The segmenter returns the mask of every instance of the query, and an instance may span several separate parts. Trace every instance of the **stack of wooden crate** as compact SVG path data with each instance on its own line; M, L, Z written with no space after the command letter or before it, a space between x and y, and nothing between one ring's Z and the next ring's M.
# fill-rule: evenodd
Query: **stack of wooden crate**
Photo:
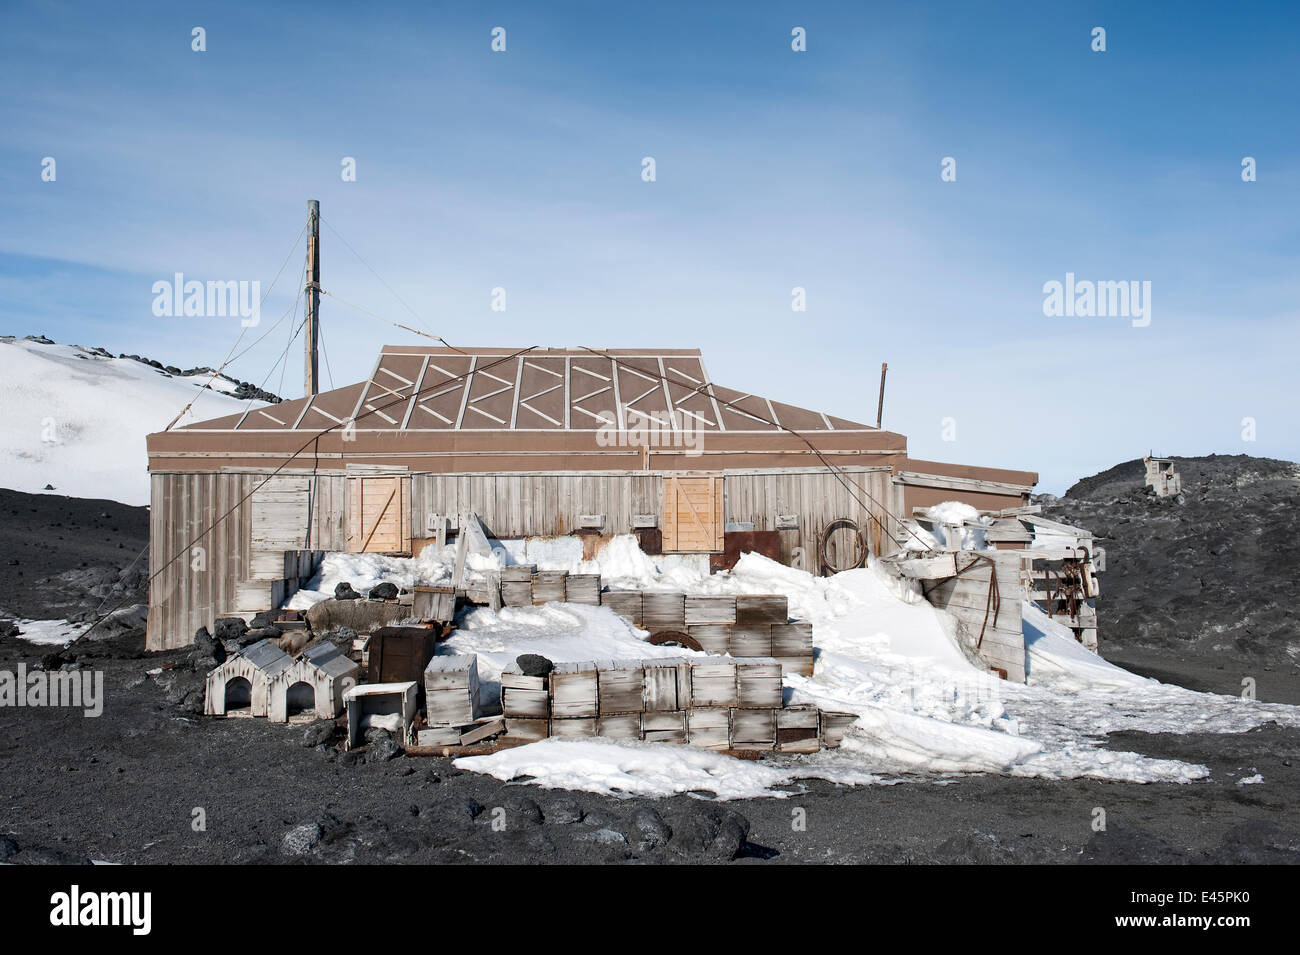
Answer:
M416 743L422 746L449 746L468 745L505 731L504 723L501 719L481 717L476 655L471 654L445 656L434 656L423 673L425 697L425 726L416 733Z
M653 592L611 591L601 595L602 603L640 628L655 633L666 631L686 632L708 654L738 657L771 657L780 662L783 674L811 675L813 671L813 636L811 623L788 620L788 599L781 595L684 595Z
M500 679L502 713L505 719L507 735L518 739L531 741L546 738L549 734L550 707L549 678L523 675L514 663L502 671Z
M479 689L476 655L471 654L435 656L428 662L423 674L425 697L426 723L431 727L447 727L464 725L472 722L480 716Z
M518 565L502 568L500 574L502 604L509 607L524 607L533 605L532 588L532 577L536 570L534 565Z
M735 598L730 596L686 596L685 601L685 622L688 634L700 645L701 649L710 654L723 655L731 652L731 635L736 616Z
M548 736L565 739L600 737L683 743L719 751L775 751L804 754L838 746L845 728L855 717L850 714L822 714L815 706L784 706L781 665L774 659L720 657L559 663L548 677L525 677L513 666L501 675L502 703L507 735L517 741L534 741Z

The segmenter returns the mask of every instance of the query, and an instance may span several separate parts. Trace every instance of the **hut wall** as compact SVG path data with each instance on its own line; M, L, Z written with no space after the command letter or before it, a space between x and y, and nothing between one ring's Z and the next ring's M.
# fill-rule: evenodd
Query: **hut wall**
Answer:
M431 537L430 518L434 515L457 515L471 511L479 515L491 533L501 538L566 535L580 528L582 515L604 515L603 534L631 533L635 514L660 514L660 475L638 472L559 473L535 474L416 474L412 476L411 537L417 539Z
M151 476L151 497L149 567L151 575L146 646L150 651L189 646L198 627L212 627L216 617L277 607L304 577L312 575L321 552L346 549L346 484L343 475L295 475L239 472L154 472Z
M871 553L890 553L894 548L891 537L898 535L898 529L882 509L893 507L894 499L890 468L844 468L844 477L853 487L852 494L836 476L821 469L727 472L725 476L725 518L727 522L752 522L756 531L778 530L781 538L781 562L793 565L796 548L803 548L802 568L815 573L818 569L818 550L822 533L829 523L840 518L852 519L862 529ZM781 530L777 524L777 515L798 515L798 530Z

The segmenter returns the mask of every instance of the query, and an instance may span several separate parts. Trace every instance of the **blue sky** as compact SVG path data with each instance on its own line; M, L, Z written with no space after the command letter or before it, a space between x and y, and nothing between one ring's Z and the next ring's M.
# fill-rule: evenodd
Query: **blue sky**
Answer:
M1039 470L1046 491L1154 448L1157 454L1246 453L1300 459L1295 362L1300 350L1300 123L1300 8L1293 4L971 3L463 4L7 3L0 16L0 328L190 365L219 363L239 335L238 319L154 317L152 283L172 277L271 281L303 224L307 198L321 200L323 286L341 298L410 325L408 310L337 238L342 235L433 330L455 344L701 347L715 381L852 418L873 421L880 361L890 365L884 424L907 435L915 457ZM1043 285L1070 272L1082 279L1151 281L1153 321L1043 316ZM340 385L365 377L381 343L421 341L325 298L321 309L329 375ZM299 346L284 373L275 365L288 345L288 321L230 370L292 396L302 390ZM302 265L299 247L264 308L260 334L291 305ZM807 52L790 50L792 27L807 29ZM1241 181L1242 157L1256 158L1258 181ZM940 161L956 158L957 181L940 181ZM807 312L791 311L793 287L807 289ZM1106 28L1107 52L1090 50L1094 26ZM642 157L655 157L657 181L641 181ZM495 26L506 28L507 52L490 51ZM342 157L356 158L356 182L341 180ZM492 288L506 289L507 311L490 310ZM41 181L44 156L57 159L57 180ZM206 52L191 50L192 27L206 29ZM1257 441L1241 440L1245 417L1256 420Z

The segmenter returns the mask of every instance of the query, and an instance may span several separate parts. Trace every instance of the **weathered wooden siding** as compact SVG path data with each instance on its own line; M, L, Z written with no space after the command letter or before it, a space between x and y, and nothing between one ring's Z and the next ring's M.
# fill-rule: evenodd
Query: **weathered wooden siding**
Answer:
M152 476L150 567L164 570L151 585L147 647L154 650L189 645L196 629L225 614L254 612L278 606L310 572L322 552L348 550L349 477L343 473L155 472ZM604 534L631 533L639 515L649 515L662 528L662 472L595 472L591 473L411 475L410 537L429 538L431 516L476 512L498 537L559 536L583 527L583 517L602 515ZM724 520L730 522L752 522L757 530L776 530L776 515L798 514L799 530L782 531L782 561L793 562L797 548L803 548L803 567L816 572L818 542L825 525L838 518L851 518L863 528L873 552L891 552L893 543L875 522L879 515L868 496L883 504L894 499L887 468L845 468L847 479L854 483L857 502L836 476L817 469L723 472Z
M150 584L147 647L153 651L189 645L198 626L209 625L233 598L239 582L251 574L251 504L246 498L253 488L255 475L200 473L196 474L156 473L151 476L151 495L149 567L153 578Z
M412 475L411 536L417 538L431 537L430 520L433 515L457 515L471 511L479 515L491 533L499 537L559 536L580 528L582 515L604 515L603 534L631 533L635 514L660 514L660 475L640 472L603 472L587 474L563 473L541 474L482 474L460 475L420 474Z
M151 474L150 574L158 574L150 584L146 648L158 650L190 645L199 626L211 627L217 616L272 608L290 592L301 576L309 575L320 552L346 549L346 484L344 476L221 472L195 473L164 472ZM293 531L295 522L305 523L311 513L311 527Z
M798 515L798 530L780 530L782 563L795 564L796 548L802 548L802 568L817 573L818 549L823 531L832 521L842 518L854 520L864 532L871 554L890 553L895 549L892 538L900 531L882 509L892 505L894 495L888 468L844 468L844 477L853 487L853 495L835 475L819 469L748 472L725 472L725 518L727 522L753 522L755 531L777 530L777 515Z

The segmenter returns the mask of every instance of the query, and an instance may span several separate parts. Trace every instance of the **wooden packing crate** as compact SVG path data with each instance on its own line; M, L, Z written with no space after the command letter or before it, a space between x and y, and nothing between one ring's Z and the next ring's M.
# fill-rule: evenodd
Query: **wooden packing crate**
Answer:
M601 664L597 672L597 682L599 714L603 716L641 712L644 707L645 669L636 660Z
M600 574L569 574L565 580L565 602L593 605L600 605Z
M418 730L416 734L416 746L448 746L459 745L462 731L460 726L442 726Z
M686 743L686 711L674 711L664 712L642 713L641 718L641 738L648 742Z
M371 634L367 683L390 683L421 682L425 668L434 655L437 633L432 628L407 626L388 626L378 628Z
M424 704L425 720L431 726L454 726L477 720L481 712L478 706L478 658L472 654L460 654L453 656L435 656L424 669Z
M501 596L503 605L512 607L533 606L532 578L536 570L535 565L526 564L508 566L501 569L499 576L501 584Z
M711 750L724 750L730 748L730 710L724 707L693 707L687 711L687 740L690 745Z
M503 581L500 588L503 606L514 607L520 607L533 606L533 596L531 580L527 581Z
M698 643L704 652L715 655L725 655L730 651L732 626L727 624L698 624L687 626L687 633Z
M445 622L455 619L456 601L455 589L451 587L415 586L412 605L412 615L418 619Z
M774 655L774 657L781 665L784 677L793 674L808 676L812 676L814 672L814 660L813 655L788 657Z
M737 703L738 707L777 708L782 707L782 673L780 664L772 659L748 659L742 658L736 660Z
M500 677L502 710L505 716L524 719L545 720L550 716L549 697L546 678L527 676L517 673L503 672Z
M788 623L773 624L770 629L772 641L772 657L795 657L807 655L810 659L813 652L813 630L811 622L793 621Z
M550 735L554 738L566 739L589 738L597 736L597 720L593 717L577 718L553 718L550 722Z
M617 614L627 619L636 627L642 628L642 593L638 591L608 591L601 594L601 604L610 608Z
M838 748L848 727L859 718L856 714L828 711L823 710L820 715L822 748Z
M426 691L425 702L426 721L430 727L442 727L470 723L477 719L480 715L477 686L472 693L464 689L447 689Z
M561 663L550 675L551 719L593 718L599 714L597 672L593 663Z
M786 623L788 618L788 601L784 595L736 595L736 621L738 625Z
M496 572L492 572L480 580L475 580L466 584L464 592L467 601L473 604L487 606L494 610L499 610L502 605L502 600L499 577Z
M691 689L690 706L732 707L737 704L736 666L734 660L704 661L691 661Z
M733 624L736 619L736 600L734 596L693 596L687 595L684 602L684 616L686 626L701 625Z
M625 714L598 717L596 721L596 736L620 739L640 739L642 713L629 713Z
M436 655L430 660L425 669L423 679L426 692L438 690L474 690L476 694L479 684L475 654L458 654L456 655Z
M565 595L565 578L568 574L563 571L540 571L533 575L531 584L533 604L539 605L549 602L563 602Z
M549 734L549 720L542 719L513 718L507 715L505 721L506 735L511 738L530 742L545 739Z
M776 710L777 730L777 749L782 752L801 753L817 753L820 748L820 713L817 707L809 705L797 705Z
M771 625L772 643L771 655L781 663L784 675L796 674L812 676L814 667L813 629L811 624L803 621L793 621L785 624L775 624Z
M643 669L644 677L643 710L651 712L673 711L686 708L690 701L690 664L684 661L652 659L644 661Z
M664 631L683 631L685 627L684 607L685 597L680 593L668 593L646 592L642 596L642 612L643 628L653 633Z
M728 649L733 657L771 657L773 645L770 624L738 624L732 628Z
M732 708L731 713L731 748L739 750L772 750L776 742L776 709L752 709Z

